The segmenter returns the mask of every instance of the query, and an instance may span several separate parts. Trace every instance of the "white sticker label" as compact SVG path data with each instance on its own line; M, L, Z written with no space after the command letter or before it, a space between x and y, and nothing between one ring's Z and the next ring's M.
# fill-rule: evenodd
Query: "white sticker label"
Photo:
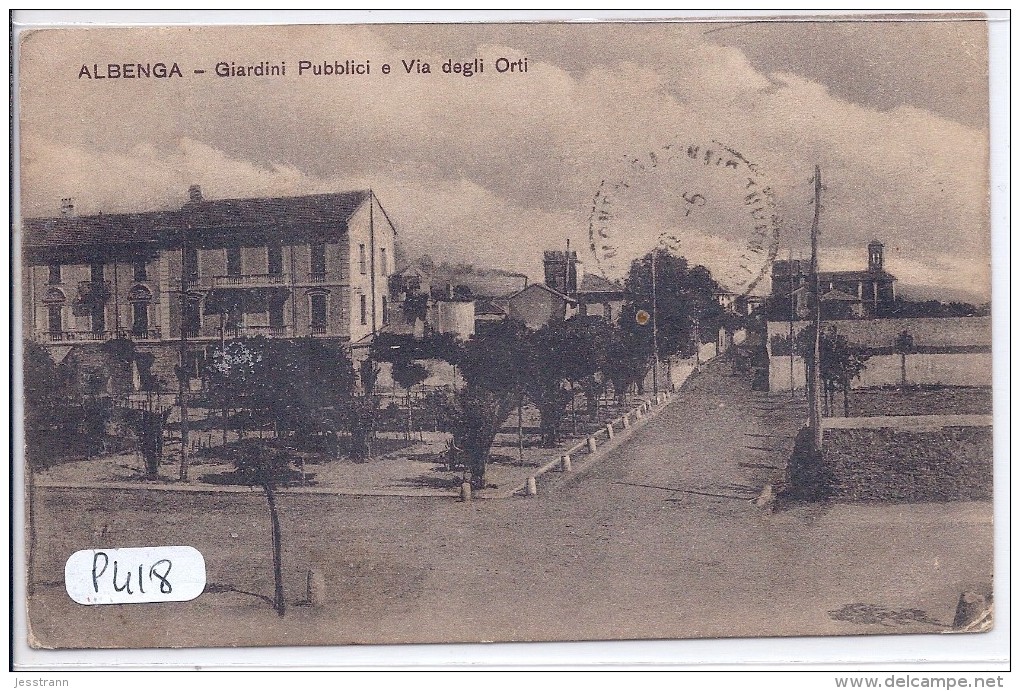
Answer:
M197 598L204 590L206 582L205 561L200 551L188 546L134 547L133 548L80 550L72 555L65 564L65 587L71 599L78 603L87 605L187 601Z

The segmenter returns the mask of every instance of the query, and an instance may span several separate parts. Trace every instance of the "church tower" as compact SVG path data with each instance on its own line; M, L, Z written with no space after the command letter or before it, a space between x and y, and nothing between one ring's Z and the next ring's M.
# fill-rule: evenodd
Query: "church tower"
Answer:
M875 238L868 246L868 272L879 272L883 270L883 244Z

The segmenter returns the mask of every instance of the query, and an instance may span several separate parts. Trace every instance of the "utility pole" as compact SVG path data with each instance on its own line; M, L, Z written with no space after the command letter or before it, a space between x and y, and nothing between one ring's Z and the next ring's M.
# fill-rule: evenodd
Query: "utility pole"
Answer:
M820 352L821 304L818 254L818 239L822 184L820 167L816 164L814 178L814 209L811 230L811 268L814 296L814 324L812 365L809 374L810 413L809 424L812 434L812 449L816 455L821 452L823 439L821 397Z
M657 333L657 297L656 274L656 255L658 251L658 246L652 250L651 261L652 304L653 357L654 358L653 375L653 395L657 397L658 391L658 382L659 356Z
M180 345L179 402L180 409L181 455L179 480L183 482L188 480L189 441L188 418L187 396L189 384L189 376L187 370L187 334L186 317L188 300L187 291L186 261L187 249L187 240L182 238L181 291L181 299L180 330L181 334Z
M793 257L792 244L790 245L788 257L790 293L789 316L789 345L790 351L789 356L790 378L791 398L796 399L796 395L794 383L795 357L795 344L794 323L796 307L796 299L794 295L796 288L794 284Z

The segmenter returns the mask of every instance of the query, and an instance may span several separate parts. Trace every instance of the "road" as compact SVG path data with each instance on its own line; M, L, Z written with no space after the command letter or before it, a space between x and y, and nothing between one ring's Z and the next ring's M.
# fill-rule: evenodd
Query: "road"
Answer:
M666 408L636 434L589 465L543 485L539 497L462 503L428 498L289 495L281 497L286 587L291 606L284 618L277 617L264 600L272 591L268 522L262 495L48 490L41 495L37 591L30 608L34 635L46 646L161 646L566 640L932 632L948 626L961 590L991 590L991 503L799 506L766 513L751 502L782 463L802 414L799 403L754 392L721 363L694 377ZM62 590L62 567L69 553L84 547L191 544L205 554L210 587L192 603L86 607L73 604ZM328 602L322 607L299 606L307 568L320 569L327 581Z

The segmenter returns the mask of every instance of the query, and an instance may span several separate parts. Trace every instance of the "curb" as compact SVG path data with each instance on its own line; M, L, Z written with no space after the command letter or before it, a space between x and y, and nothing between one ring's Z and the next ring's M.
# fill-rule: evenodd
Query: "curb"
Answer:
M516 496L538 496L538 480L547 473L555 470L561 476L578 473L586 469L594 462L598 460L609 450L614 449L632 436L649 421L670 404L673 395L669 392L662 392L653 399L643 402L635 408L620 417L607 422L606 426L568 449L562 451L558 457L541 466L522 483L509 490L490 493L484 490L476 493L475 497L482 500L495 499L506 499ZM578 452L585 452L579 461L573 460ZM600 443L599 438L607 439L604 443ZM581 463L577 467L573 463Z
M91 489L178 492L217 494L257 494L263 492L260 486L228 486L216 487L181 485L162 483L158 484L122 483L115 482L105 483L65 483L45 482L36 482L36 487L42 489ZM352 489L325 487L279 487L275 489L277 495L317 495L350 496L414 497L429 498L458 498L458 490L445 491L424 489L418 490L398 490Z

